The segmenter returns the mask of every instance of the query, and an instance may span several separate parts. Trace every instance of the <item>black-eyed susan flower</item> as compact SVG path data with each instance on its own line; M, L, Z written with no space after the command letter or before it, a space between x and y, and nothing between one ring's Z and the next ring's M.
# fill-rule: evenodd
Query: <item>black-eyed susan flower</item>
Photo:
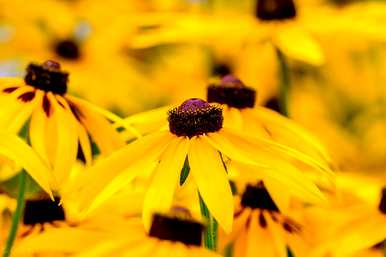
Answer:
M32 64L28 66L24 80L15 78L4 78L0 81L1 85L0 123L4 130L14 134L18 133L25 124L29 121L29 140L32 147L39 155L53 167L56 182L60 184L67 179L70 170L75 162L78 152L82 153L87 164L92 162L92 147L90 137L97 145L101 153L108 153L124 144L115 129L111 127L106 115L114 120L115 116L85 101L67 94L68 73L61 70L59 63L52 61L47 61L41 65Z
M140 220L135 218L130 220L127 225L123 225L121 232L114 235L108 240L93 248L89 249L76 257L85 257L89 256L102 257L112 256L123 257L127 256L150 257L159 257L172 254L173 256L188 257L198 256L209 257L219 257L219 255L202 247L202 235L204 226L200 223L190 218L188 213L183 213L179 212L178 214L169 215L161 214L154 214L149 232L146 232ZM126 233L130 230L130 236Z
M229 161L246 165L257 176L269 177L281 181L285 184L296 181L297 188L301 188L305 194L309 194L320 199L324 198L319 190L312 181L305 176L287 160L292 157L290 153L283 157L285 150L269 139L260 139L244 136L238 132L223 126L223 118L222 109L201 99L189 99L168 112L168 122L157 131L151 133L108 156L86 171L80 185L79 197L83 207L92 209L114 192L142 173L152 171L152 181L145 196L143 217L146 227L149 228L151 214L155 211L168 211L171 206L173 198L184 164L188 163L190 167L189 177L192 177L203 200L212 214L223 228L229 232L232 226L233 210L232 195L227 174L227 168ZM286 173L288 169L291 173L282 180L279 174Z
M301 224L293 219L281 213L262 182L254 185L251 184L247 186L241 197L236 196L235 201L234 227L231 234L223 236L221 242L223 248L231 244L233 251L233 256L243 257L256 256L256 254L269 257L286 257L289 249L296 256L303 256L306 246L303 233L303 228Z
M23 213L12 252L12 256L67 256L71 254L76 254L80 252L91 248L107 240L111 235L121 231L122 226L126 223L128 218L135 217L140 217L141 207L133 200L129 200L138 197L138 193L133 190L128 189L122 194L112 197L91 214L86 217L78 210L78 201L76 197L72 198L70 194L73 190L72 186L80 173L84 171L84 164L79 161L71 171L70 179L62 185L61 193L56 195L53 201L45 195L40 194L30 197L25 200L24 209ZM130 202L130 204L122 205L123 200Z

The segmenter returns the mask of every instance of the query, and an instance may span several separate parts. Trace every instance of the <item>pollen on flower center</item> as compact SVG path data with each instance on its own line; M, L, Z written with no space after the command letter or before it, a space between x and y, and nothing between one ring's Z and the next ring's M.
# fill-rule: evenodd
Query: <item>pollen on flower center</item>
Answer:
M248 185L245 190L242 196L241 204L245 207L248 207L254 209L264 209L279 212L278 208L272 199L265 187L263 183L262 182L255 185L257 186Z
M265 21L280 20L291 19L296 17L296 10L295 5L293 0L258 0L257 6L256 9L256 15L258 19Z
M254 107L256 98L256 91L253 89L245 86L243 82L231 75L226 75L228 76L223 77L218 85L209 85L207 89L207 98L208 102L214 102L229 105L227 106L234 107L239 109L246 108L250 108Z
M54 61L48 60L41 65L35 64L29 64L27 68L27 73L24 79L26 84L34 87L48 92L50 91L56 94L62 95L66 93L67 89L67 85L68 79L69 74L60 70L60 64Z
M71 39L65 39L67 40L62 40L55 43L54 48L56 54L61 57L65 59L72 60L76 60L80 58L80 51L78 43L75 40Z
M65 220L65 214L63 208L60 204L60 199L55 196L55 202L47 198L35 200L27 200L25 204L24 214L23 218L23 222L25 225L29 225L42 224L47 222L60 221Z
M153 215L153 220L149 234L149 236L157 238L162 240L166 240L180 242L184 243L185 245L189 245L200 246L201 244L203 228L203 225L197 222L190 220L186 219L182 219L174 217L169 217L158 214Z
M381 199L379 206L379 210L384 214L386 214L386 188L385 186L382 190L382 194Z
M223 120L222 109L214 106L203 100L195 98L184 101L180 106L173 109L169 111L168 116L169 126L170 132L178 136L184 136L191 137L201 135L206 133L215 132L222 128Z

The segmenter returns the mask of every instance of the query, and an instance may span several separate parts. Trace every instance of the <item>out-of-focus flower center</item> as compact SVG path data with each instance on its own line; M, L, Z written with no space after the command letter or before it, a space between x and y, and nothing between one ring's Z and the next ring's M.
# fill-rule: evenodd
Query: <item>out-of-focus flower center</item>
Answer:
M169 111L168 115L169 127L170 132L178 136L184 136L191 137L201 135L206 133L215 132L222 128L223 120L222 109L214 106L203 100L195 98L184 101L180 106L173 109Z
M279 212L278 208L272 199L265 187L263 183L258 183L258 184L254 186L250 185L247 186L242 196L241 204L245 207L248 207L252 209L262 209Z
M280 20L291 19L296 17L296 10L295 5L293 0L258 0L256 10L256 15L258 19L265 21Z
M153 219L150 231L149 236L157 238L162 240L166 240L185 243L185 245L189 245L200 246L202 239L203 225L197 222L190 220L186 219L182 219L174 217L169 217L158 214L153 215Z
M80 52L79 44L74 40L72 39L65 39L67 40L62 40L55 43L54 48L56 54L61 57L65 59L71 60L75 60L79 59L81 55Z
M45 199L31 200L27 200L25 204L24 214L23 218L23 222L25 225L29 225L42 224L47 222L60 221L65 220L65 214L63 208L60 204L60 199L56 197L54 202L50 199L43 198Z
M382 190L382 194L381 199L379 206L379 210L384 214L386 214L386 188L385 186Z
M41 65L33 64L29 64L27 68L27 73L25 77L25 83L36 88L49 92L49 91L58 94L62 95L66 93L67 89L67 85L68 79L69 74L60 70L60 64L54 61L48 60Z
M253 89L245 86L244 83L237 78L231 75L226 75L228 76L223 77L219 84L209 85L207 88L207 98L208 102L214 102L227 105L233 107L240 109L246 108L250 108L254 107L256 99L256 91Z
M215 63L212 68L212 75L215 76L225 76L231 73L232 73L232 69L229 64L223 63Z

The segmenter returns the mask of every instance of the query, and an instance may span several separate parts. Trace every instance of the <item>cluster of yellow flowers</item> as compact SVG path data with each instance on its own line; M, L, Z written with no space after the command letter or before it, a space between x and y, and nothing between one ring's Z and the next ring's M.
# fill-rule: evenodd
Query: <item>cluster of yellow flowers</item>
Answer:
M386 3L373 1L333 0L147 0L112 0L108 1L68 0L0 1L0 252L3 257L165 257L383 257L386 253L386 71Z

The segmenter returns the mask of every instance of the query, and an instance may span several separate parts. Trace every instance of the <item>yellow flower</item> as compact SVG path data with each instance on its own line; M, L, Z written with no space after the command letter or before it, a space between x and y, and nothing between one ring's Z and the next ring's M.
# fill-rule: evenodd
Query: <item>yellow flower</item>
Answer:
M149 222L151 215L154 211L166 211L170 209L175 191L185 162L190 165L190 174L209 210L225 230L229 232L232 225L233 211L232 194L227 175L226 168L229 161L242 164L249 167L250 173L260 177L267 177L289 185L296 185L295 191L301 189L303 194L311 195L315 198L323 199L322 194L312 181L310 180L287 160L293 158L291 151L277 143L268 139L244 136L230 128L222 127L223 123L222 109L208 103L200 99L190 99L168 112L169 130L166 121L160 130L149 134L108 156L86 171L80 185L81 190L79 196L83 207L91 210L110 195L142 173L152 171L152 181L145 197L143 218L146 227L149 228Z
M68 73L61 71L59 64L53 61L47 61L42 65L30 64L27 69L27 73L24 80L13 78L0 80L1 86L0 98L1 98L0 124L6 131L17 134L29 120L29 139L32 147L39 155L53 167L57 184L55 188L67 179L70 170L75 162L78 152L82 153L86 162L90 164L92 160L92 148L89 135L97 145L102 154L108 153L117 148L124 145L124 141L110 124L106 116L112 119L119 119L113 115L85 101L67 94L67 87ZM25 155L24 159L29 158Z
M127 190L122 194L113 197L107 201L96 210L88 216L79 211L77 198L72 198L70 193L72 193L74 183L77 179L80 173L84 172L84 165L78 162L71 171L70 178L67 182L62 185L62 189L59 195L55 197L55 202L43 195L39 195L26 200L23 216L19 226L15 244L12 251L13 256L67 256L70 254L75 254L98 245L106 240L117 231L121 231L123 225L127 223L128 218L135 217L140 217L141 211L141 206L131 199L138 197L138 193L133 190ZM122 205L122 201L127 201L131 204Z
M222 14L214 15L190 14L165 15L161 20L159 28L151 31L140 34L132 42L132 47L148 47L156 44L167 43L181 43L189 42L211 44L219 42L233 42L250 43L254 42L263 43L268 41L289 57L312 64L317 65L323 64L324 60L322 51L315 39L311 36L305 25L308 20L303 18L303 10L299 11L296 7L293 0L259 0L256 6L255 17L235 14L231 16ZM313 9L312 12L318 11Z
M261 182L256 185L248 185L241 197L235 197L235 219L232 233L228 235L223 235L221 242L223 248L232 243L233 249L233 256L243 257L259 255L269 257L283 257L287 256L287 247L296 256L302 256L305 252L307 246L303 231L303 227L295 220L282 214L270 196L263 183Z
M160 257L170 255L184 257L202 256L203 257L220 257L220 255L206 249L201 246L203 226L189 217L188 213L178 213L172 216L156 214L153 217L150 231L147 233L144 229L140 219L131 218L128 223L123 225L121 231L118 232L109 239L97 246L89 249L75 257L106 257L111 256L122 257L127 256L150 257Z

